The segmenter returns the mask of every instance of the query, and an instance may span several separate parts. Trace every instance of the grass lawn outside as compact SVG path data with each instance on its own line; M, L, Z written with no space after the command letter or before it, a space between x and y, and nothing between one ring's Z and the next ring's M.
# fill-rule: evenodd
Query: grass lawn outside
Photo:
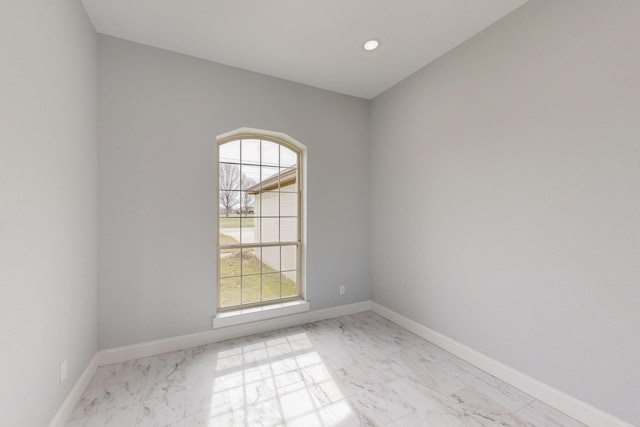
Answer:
M241 218L239 214L229 214L228 218L224 214L220 214L220 228L240 228L240 223L242 223L242 228L250 228L254 227L254 219L252 215L248 216L242 216Z
M235 239L232 237L222 233L220 235L219 241L220 239L220 245L227 245L238 244L239 242ZM237 249L221 249L221 254L227 253L231 253L235 251L237 251Z
M297 287L295 282L260 261L253 253L253 249L222 249L221 253L220 266L220 301L222 307L272 300L287 297L297 296ZM221 234L220 244L238 244L237 240L225 234ZM241 270L244 275L240 278Z

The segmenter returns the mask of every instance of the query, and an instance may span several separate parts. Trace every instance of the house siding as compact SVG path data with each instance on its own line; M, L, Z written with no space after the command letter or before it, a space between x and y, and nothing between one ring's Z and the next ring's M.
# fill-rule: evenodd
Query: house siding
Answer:
M265 192L256 196L255 207L255 216L260 216L261 220L256 218L254 228L255 242L298 241L298 205L297 184L293 183L281 188L279 192ZM297 270L297 255L294 249L283 248L282 255L278 251L270 250L256 251L256 255L265 264L277 271L283 270ZM295 281L297 277L295 271L283 273L290 280Z

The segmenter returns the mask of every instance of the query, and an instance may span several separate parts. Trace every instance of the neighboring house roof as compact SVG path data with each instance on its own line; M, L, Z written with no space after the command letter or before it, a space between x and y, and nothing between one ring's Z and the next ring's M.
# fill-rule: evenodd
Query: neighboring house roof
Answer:
M296 182L297 176L297 171L296 167L292 167L285 169L281 172L270 177L257 184L246 189L248 194L258 194L263 192L272 190L277 189Z

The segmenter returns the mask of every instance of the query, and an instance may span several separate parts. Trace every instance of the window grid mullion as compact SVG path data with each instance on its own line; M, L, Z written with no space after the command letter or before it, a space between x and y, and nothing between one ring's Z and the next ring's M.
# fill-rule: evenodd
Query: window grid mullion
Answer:
M263 300L263 273L262 262L264 255L262 251L262 247L256 249L260 251L260 293L259 295L261 303ZM263 181L262 174L262 141L260 138L259 146L259 150L260 172L260 178L261 182ZM262 244L262 240L260 237L260 241Z
M284 145L275 141L270 140L277 144L277 154L278 158L277 169L277 208L273 209L277 213L275 216L263 217L264 209L264 192L260 186L254 201L254 214L253 212L254 225L259 231L256 242L248 243L245 238L244 233L245 226L242 211L246 208L246 219L248 219L248 200L243 200L244 181L245 167L244 162L246 157L243 148L247 144L243 144L244 138L250 138L258 141L258 147L260 174L260 181L264 182L263 162L264 158L263 139L253 135L248 136L244 135L235 140L239 142L239 165L240 175L239 198L239 211L240 229L239 244L224 245L218 244L219 249L240 249L240 265L238 269L241 276L230 276L240 278L240 303L224 307L218 307L226 310L230 307L256 306L264 302L264 276L266 272L262 263L265 256L263 249L275 246L279 255L278 272L272 272L277 274L277 282L272 285L278 284L278 299L287 301L300 297L300 277L301 235L300 231L301 223L300 219L301 215L300 153L295 151L296 160L295 169L295 179L296 189L290 193L297 194L297 215L286 218L296 218L296 240L283 242L282 240L284 230L282 226L283 212L282 183L282 159ZM244 302L245 291L243 278L245 277L244 259L250 251L257 255L260 250L260 256L256 257L260 262L258 274L245 275L248 276L260 276L259 295L256 302ZM283 272L284 264L283 259L285 246L295 246L295 269L290 268L286 271L296 272L296 296L283 298ZM265 218L272 218L271 223L276 222L276 224L271 224L271 229L277 233L277 241L264 241L265 235L264 222ZM218 230L219 236L223 229L218 220ZM259 209L255 209L256 201L259 205ZM218 162L220 164L234 162ZM218 297L220 305L222 300ZM218 276L220 277L220 267Z
M240 304L244 303L243 302L244 293L243 290L244 286L243 273L243 256L244 256L242 247L240 249ZM240 170L240 180L242 176L242 158L243 160L242 151L242 140L240 140L239 143ZM242 231L242 218L240 214L240 243L243 244ZM241 198L241 193L240 196Z
M281 157L281 146L278 146L278 195L278 240L282 241L281 231L280 226L281 220L280 218L282 213L281 210L281 201L282 203L281 194L281 168L282 164ZM282 299L282 246L279 246L279 250L280 254L279 261L278 277L279 285L279 299Z

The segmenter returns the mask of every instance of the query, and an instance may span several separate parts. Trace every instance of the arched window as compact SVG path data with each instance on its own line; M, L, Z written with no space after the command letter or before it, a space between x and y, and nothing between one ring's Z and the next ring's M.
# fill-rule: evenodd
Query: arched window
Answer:
M223 311L301 299L301 286L301 151L295 146L279 138L265 135L245 134L218 139L218 166L219 174L218 197L219 202L218 241L218 310Z

